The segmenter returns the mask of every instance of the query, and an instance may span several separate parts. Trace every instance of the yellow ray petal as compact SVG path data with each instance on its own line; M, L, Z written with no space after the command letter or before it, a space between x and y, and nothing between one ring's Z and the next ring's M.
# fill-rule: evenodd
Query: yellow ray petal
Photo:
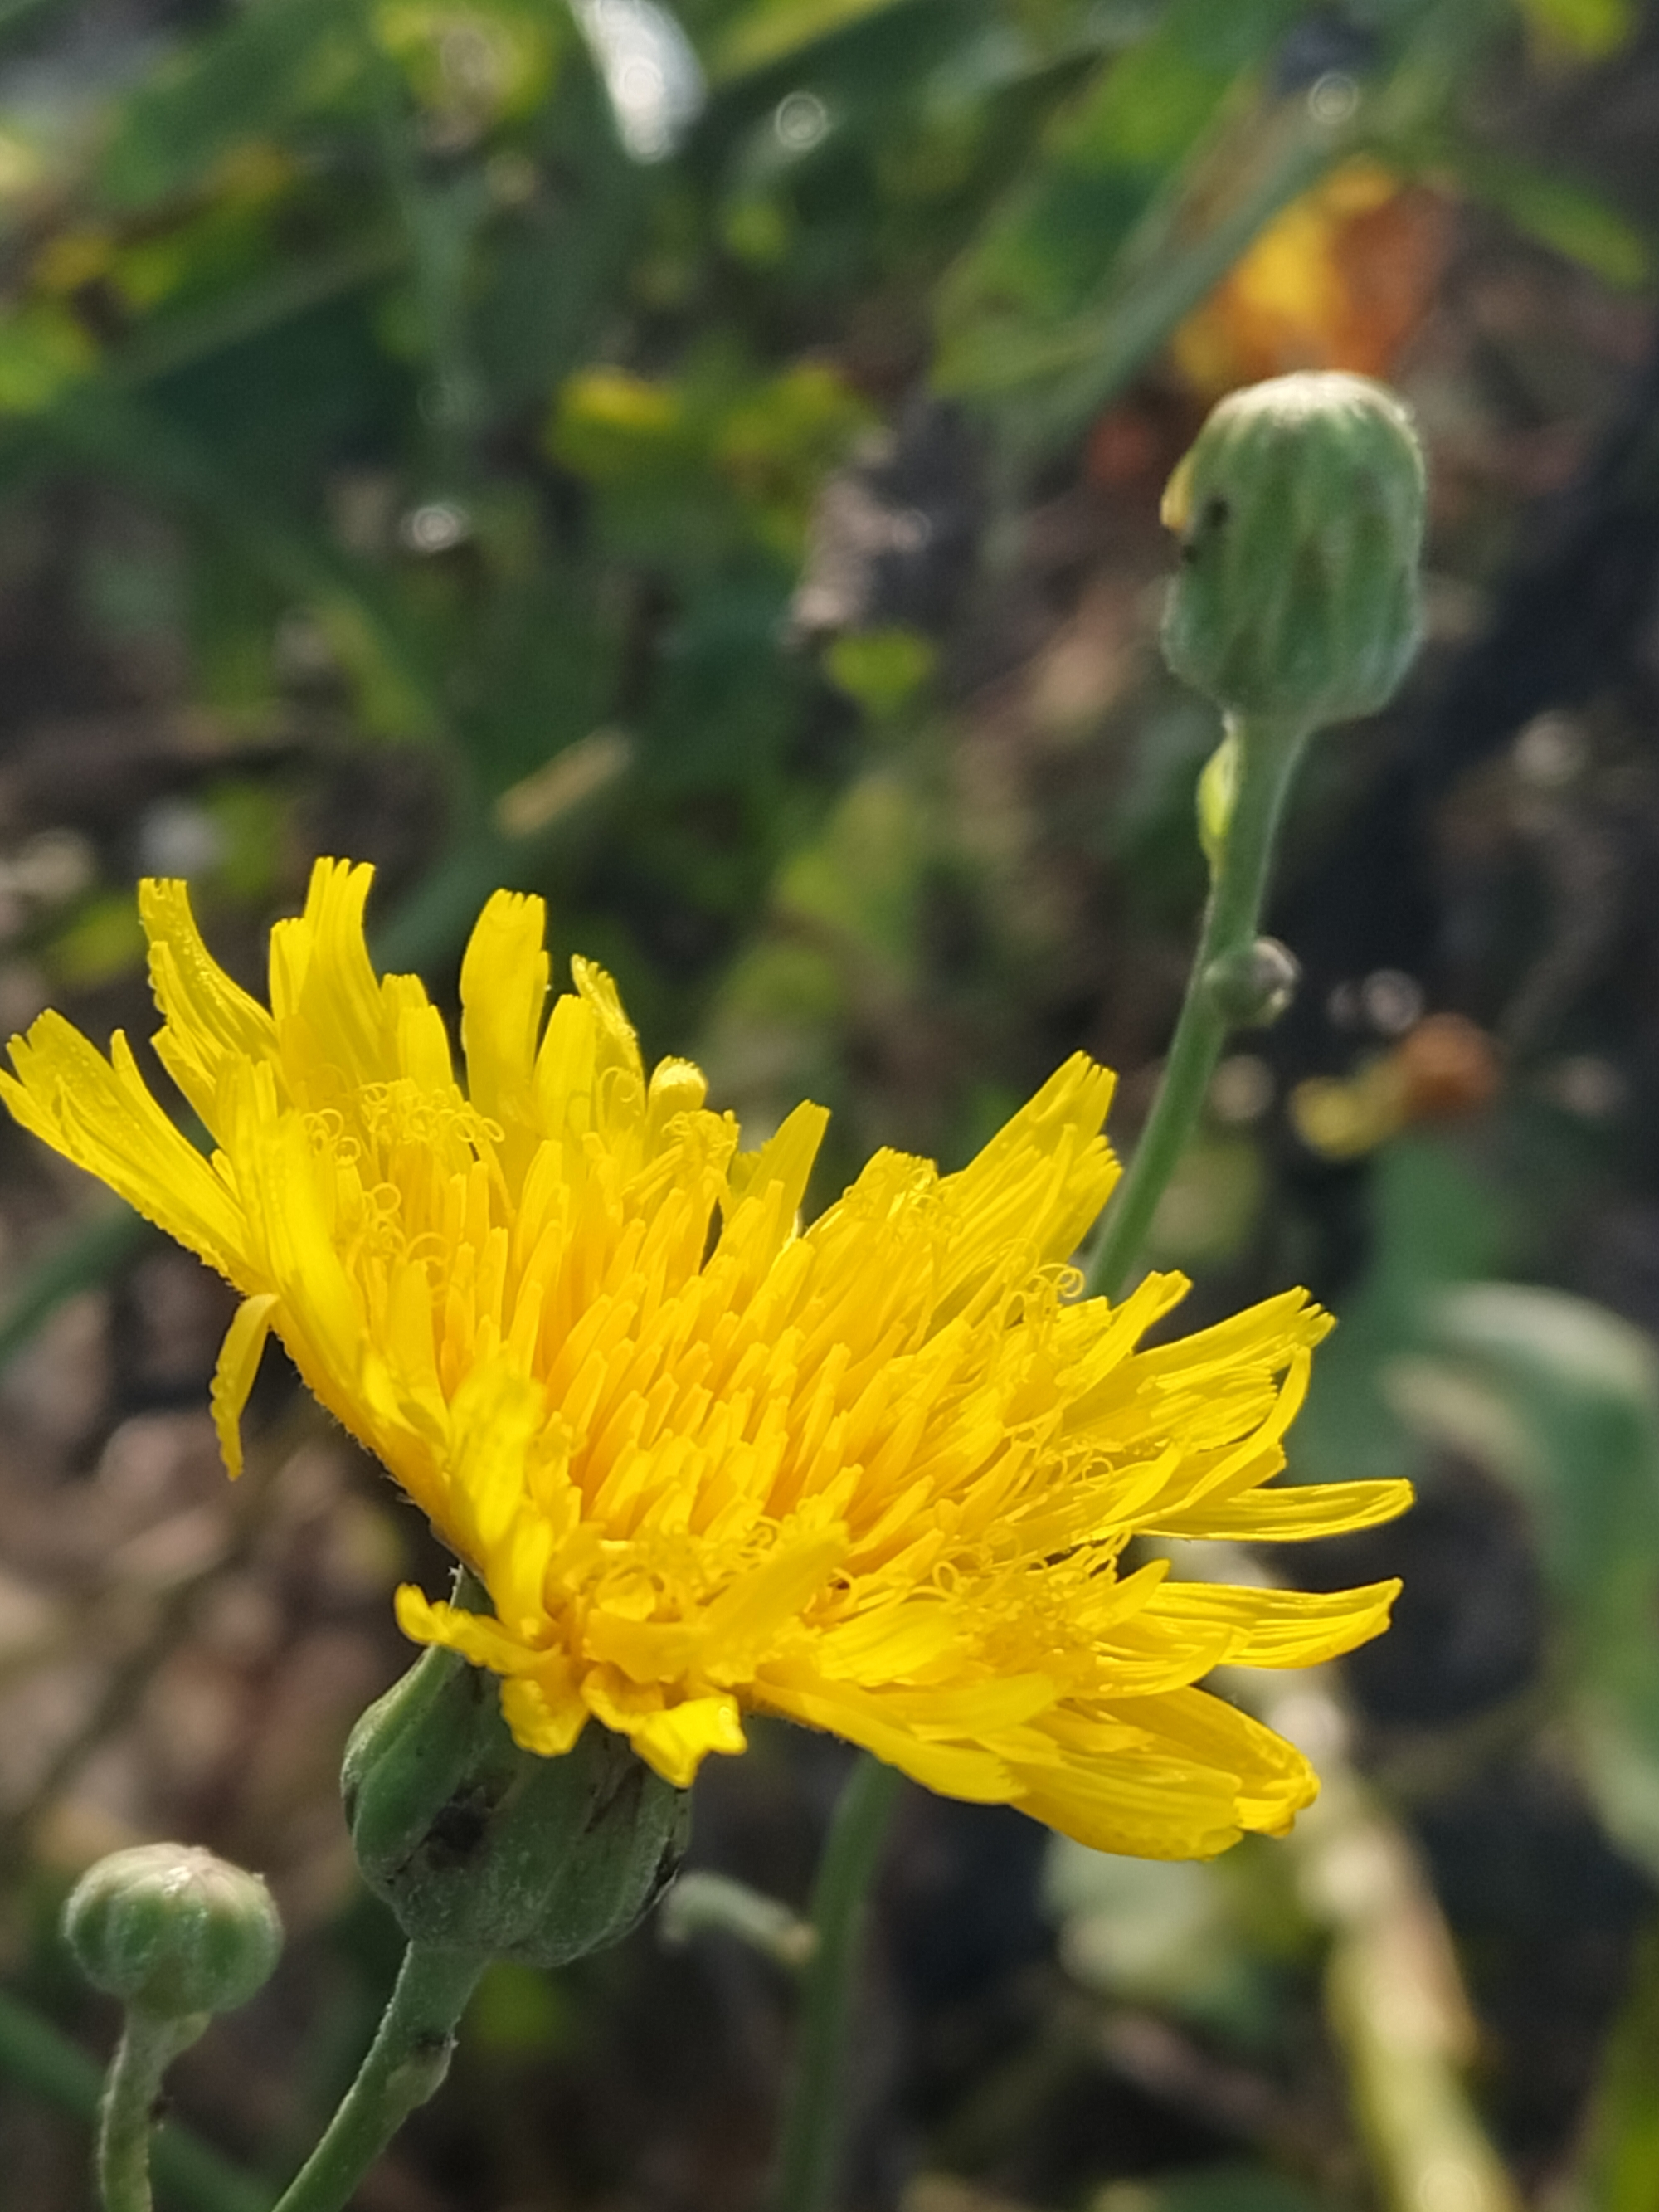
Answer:
M240 1422L260 1364L277 1298L267 1291L244 1299L239 1306L221 1348L210 1388L210 1404L225 1468L233 1480L241 1474L244 1460Z
M196 1111L211 1129L221 1070L230 1059L273 1060L276 1052L276 1026L269 1012L230 978L208 952L191 912L187 885L183 880L147 878L138 887L139 914L149 941L149 969L154 994L166 1025L154 1041L159 1056Z
M1341 1656L1377 1634L1385 1626L1401 1584L1395 1578L1358 1589L1325 1593L1244 1588L1172 1581L1162 1586L1146 1612L1178 1630L1203 1626L1228 1626L1238 1639L1227 1652L1227 1663L1264 1668L1304 1668Z
M541 1667L533 1675L514 1675L502 1681L501 1710L515 1741L525 1749L546 1757L562 1756L572 1748L591 1717L568 1665L559 1662Z
M705 1755L735 1755L748 1747L736 1698L724 1694L687 1700L634 1720L628 1731L635 1751L653 1769L675 1787L687 1790L694 1780Z
M1118 1177L1118 1166L1101 1132L1115 1084L1113 1074L1079 1053L1068 1060L963 1170L940 1181L940 1198L952 1231L939 1288L939 1311L948 1316L966 1304L988 1279L1013 1275L1010 1286L1036 1267L1067 1261L1098 1214Z
M1411 1483L1399 1480L1294 1486L1252 1492L1227 1499L1201 1501L1188 1511L1161 1516L1144 1531L1156 1536L1283 1541L1298 1540L1356 1531L1396 1517L1413 1504L1414 1494Z
M75 1163L100 1178L147 1218L233 1280L244 1283L246 1224L237 1205L210 1164L168 1118L146 1088L122 1033L114 1034L109 1061L55 1012L37 1019L26 1037L10 1040L15 1077L0 1072L0 1094L17 1120Z
M546 909L542 899L499 890L486 903L469 941L461 969L462 1036L471 1100L486 1115L508 1127L532 1124L534 1110L534 1067L550 965L544 946Z

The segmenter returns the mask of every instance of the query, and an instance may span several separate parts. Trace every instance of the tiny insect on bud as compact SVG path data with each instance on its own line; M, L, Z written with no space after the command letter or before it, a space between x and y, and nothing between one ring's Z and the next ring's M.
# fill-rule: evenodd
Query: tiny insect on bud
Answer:
M64 1931L80 1966L94 1986L161 2020L231 2011L250 1999L268 1978L280 1956L283 1930L264 1880L197 1847L164 1842L118 1851L96 1863L79 1881L64 1907Z
M591 1723L568 1753L547 1758L519 1748L501 1719L496 1680L449 1650L432 1649L358 1722L347 1748L342 1778L346 1815L361 1872L413 1941L449 1950L552 1967L621 1940L651 1907L678 1869L689 1828L690 1796L665 1784L636 1757L624 1739Z
M1369 380L1336 372L1283 376L1231 394L1214 409L1166 487L1162 517L1181 539L1181 568L1170 592L1162 636L1170 666L1233 715L1274 718L1312 727L1376 711L1394 693L1416 653L1421 630L1419 573L1425 501L1425 460L1408 414L1393 395Z

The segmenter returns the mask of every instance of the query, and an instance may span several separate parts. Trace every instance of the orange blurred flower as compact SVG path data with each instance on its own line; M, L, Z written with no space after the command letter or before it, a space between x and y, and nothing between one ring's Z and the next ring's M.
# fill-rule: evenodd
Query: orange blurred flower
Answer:
M1447 250L1448 204L1432 191L1405 181L1368 156L1345 163L1268 224L1218 289L1180 326L1171 344L1174 363L1186 382L1207 398L1236 386L1302 369L1339 369L1384 377L1427 313Z

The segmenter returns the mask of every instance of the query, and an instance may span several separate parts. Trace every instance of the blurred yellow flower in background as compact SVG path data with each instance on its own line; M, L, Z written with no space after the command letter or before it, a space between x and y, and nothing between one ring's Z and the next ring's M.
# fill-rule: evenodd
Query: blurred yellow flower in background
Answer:
M1430 311L1445 256L1449 230L1447 205L1432 192L1403 179L1370 157L1358 157L1343 164L1271 222L1206 302L1179 327L1171 343L1173 361L1183 380L1206 398L1265 378L1305 369L1337 369L1384 378Z
M1299 1668L1349 1649L1383 1626L1395 1585L1321 1595L1178 1582L1159 1558L1120 1571L1133 1536L1296 1539L1369 1525L1408 1502L1402 1482L1270 1488L1326 1316L1294 1291L1185 1340L1139 1348L1187 1285L1156 1274L1118 1305L1079 1298L1068 1263L1118 1173L1100 1132L1113 1078L1079 1054L959 1174L886 1150L804 1231L798 1213L827 1116L804 1104L752 1153L684 1060L647 1070L610 978L582 960L544 1022L550 972L540 900L498 892L477 921L461 972L463 1090L441 1017L416 977L374 975L363 935L369 868L319 861L303 914L272 930L268 1012L212 962L179 881L142 886L162 1062L216 1142L204 1158L153 1098L119 1033L107 1059L56 1012L16 1040L0 1089L18 1119L212 1264L244 1294L216 1374L212 1407L230 1471L240 1466L240 1415L271 1329L320 1400L378 1457L489 1591L494 1619L401 1589L398 1617L415 1640L449 1645L502 1677L502 1711L521 1746L557 1755L594 1717L682 1787L709 1752L741 1751L746 1711L831 1729L948 1796L1010 1803L1091 1845L1151 1856L1206 1856L1251 1830L1281 1831L1317 1787L1299 1752L1196 1684L1219 1662Z

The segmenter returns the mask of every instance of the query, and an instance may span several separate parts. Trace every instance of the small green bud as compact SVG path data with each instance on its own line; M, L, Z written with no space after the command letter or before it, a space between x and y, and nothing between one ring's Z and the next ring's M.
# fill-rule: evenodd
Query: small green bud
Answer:
M276 1966L283 1942L281 1922L264 1881L198 1847L166 1843L118 1850L97 1863L80 1879L64 1908L64 1932L83 1972L94 1986L159 2019L179 2019L235 2009L257 1993Z
M1203 975L1203 986L1215 1008L1232 1027L1267 1027L1276 1021L1291 1005L1302 973L1295 955L1279 940L1265 935L1211 963Z
M1340 373L1305 373L1273 380L1231 394L1215 407L1166 487L1162 516L1180 538L1182 566L1170 592L1162 635L1169 665L1231 714L1284 720L1311 728L1376 711L1395 693L1420 641L1419 563L1426 495L1424 457L1407 412L1390 393L1370 380Z
M345 1811L359 1866L368 1886L391 1907L410 1939L442 1948L551 1967L621 1940L644 1915L677 1871L690 1827L690 1794L672 1788L640 1761L624 1739L591 1723L568 1754L550 1759L520 1750L501 1717L496 1681L453 1652L433 1648L360 1719L347 1747L342 1778Z

